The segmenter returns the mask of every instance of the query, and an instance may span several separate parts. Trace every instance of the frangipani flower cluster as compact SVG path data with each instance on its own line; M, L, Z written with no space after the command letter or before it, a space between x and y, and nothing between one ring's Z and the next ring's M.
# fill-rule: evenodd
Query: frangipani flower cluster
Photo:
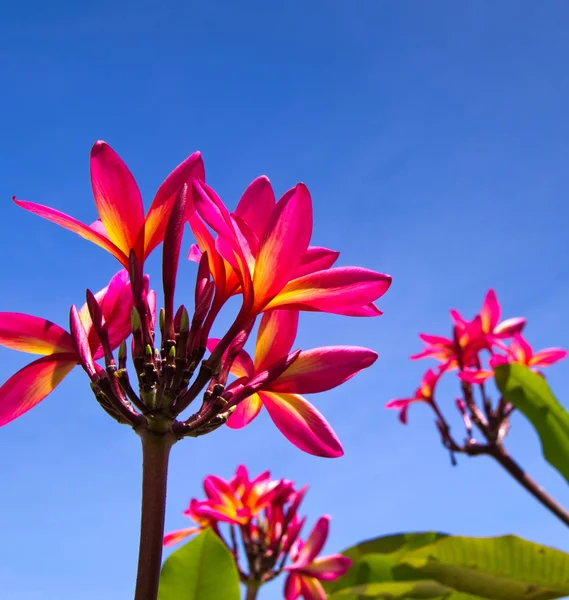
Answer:
M125 267L98 295L87 292L87 304L80 310L71 308L69 333L45 319L11 313L0 313L0 344L20 350L46 355L14 375L0 389L0 424L4 424L26 412L49 394L73 366L80 364L91 380L91 388L102 407L118 421L159 433L170 432L175 439L209 433L226 422L233 428L243 427L255 417L263 404L282 433L302 450L322 456L339 456L342 452L339 441L320 413L299 394L330 390L372 364L377 356L367 348L333 347L291 352L300 310L369 317L381 314L374 302L386 292L391 282L390 276L357 267L334 267L339 252L309 245L312 234L312 201L305 184L297 184L277 201L267 177L256 178L246 190L232 213L207 183L200 153L192 154L163 181L145 217L140 191L127 166L105 142L96 142L91 152L91 181L99 218L88 226L52 208L15 199L20 206L74 232L107 250ZM174 307L177 272L186 221L198 242L190 247L189 258L198 263L192 315L184 304ZM163 241L163 308L157 313L156 296L144 271L145 258ZM210 338L215 319L229 298L240 294L242 306L228 330L218 338ZM242 350L259 317L260 321L254 361ZM201 407L186 420L176 419L201 394ZM133 385L126 363L129 348L138 385ZM230 373L239 379L228 384Z
M407 413L410 405L419 402L428 404L435 412L437 425L445 446L451 450L473 453L483 450L472 438L472 422L479 428L490 443L500 443L508 429L507 419L513 408L502 400L494 408L485 388L485 382L494 376L494 368L500 365L511 363L523 364L536 371L541 367L547 367L565 358L568 352L560 348L548 348L535 353L522 334L526 323L525 318L512 318L500 322L501 308L494 290L488 290L480 312L470 321L462 317L458 311L451 309L452 336L448 338L437 335L419 334L426 347L418 354L411 356L412 360L431 358L439 362L437 369L428 369L413 397L391 400L385 407L399 410L399 418L403 423L407 423ZM451 372L457 372L462 394L455 402L464 422L467 433L467 442L463 447L450 436L450 428L435 397L435 393L442 376Z
M319 557L328 535L330 517L324 516L319 519L304 541L300 535L307 518L298 516L299 508L308 486L296 490L293 482L285 479L271 480L268 470L251 480L245 466L240 465L231 481L226 481L216 476L207 476L204 481L205 500L192 499L184 514L194 522L195 526L167 534L164 539L164 546L173 545L207 527L211 528L232 552L238 567L241 580L245 585L257 587L273 579L283 572L287 573L284 588L284 600L295 600L301 597L305 600L326 600L326 595L320 581L331 581L345 574L351 566L351 559L338 554ZM241 550L245 556L245 561L240 560Z

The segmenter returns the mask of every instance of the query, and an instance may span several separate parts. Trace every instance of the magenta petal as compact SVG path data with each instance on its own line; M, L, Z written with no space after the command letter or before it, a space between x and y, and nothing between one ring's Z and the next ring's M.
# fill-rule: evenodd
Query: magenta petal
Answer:
M47 396L77 364L77 358L75 354L69 353L59 353L45 356L31 363L20 370L6 381L0 389L0 427L17 418L35 406Z
M275 197L269 179L265 176L260 176L253 181L247 188L243 194L234 213L242 218L257 238L259 241L263 238L271 213L275 205Z
M316 456L335 458L343 455L343 449L335 433L321 414L307 401L300 395L267 392L263 391L259 393L265 407L276 426L289 441L303 451Z
M286 568L289 570L303 569L316 558L321 551L325 543L328 536L330 517L325 515L318 520L301 549L293 564Z
M0 345L20 351L35 354L52 354L58 352L75 352L70 334L59 326L48 320L33 316L20 313L0 313Z
M296 278L318 271L328 269L335 263L338 258L340 253L323 247L308 247L304 256L294 276Z
M297 573L292 572L288 574L288 575L285 581L284 590L284 600L297 600L302 593L301 578Z
M230 429L239 429L244 427L250 423L259 413L263 405L258 394L256 393L243 400L238 404L236 409L229 418L226 424Z
M498 338L505 338L510 337L522 331L526 323L526 318L512 318L503 321L496 326L494 330L493 335Z
M255 305L259 310L269 300L281 291L288 281L293 278L307 250L312 232L312 203L307 187L299 183L294 189L286 193L276 204L271 214L255 263L253 282L255 293Z
M90 159L91 177L94 198L101 221L108 236L113 243L128 256L130 249L135 249L139 262L144 261L143 250L143 240L139 240L139 236L144 227L144 212L141 195L135 180L131 173L123 161L109 145L99 140L93 146Z
M173 170L160 186L146 216L145 223L145 257L158 245L163 241L170 212L179 191L184 184L190 185L194 177L205 181L205 175L203 162L200 152L195 152Z
M257 336L254 361L256 371L259 372L265 369L278 360L289 354L295 339L298 327L298 311L290 310L272 310L264 313L260 323Z
M21 201L14 198L14 202L21 207L63 227L96 244L109 252L114 256L126 267L128 266L128 256L110 240L107 234L103 235L96 230L61 212L46 206L25 201Z
M388 290L391 284L391 276L366 269L354 267L334 268L307 275L289 282L281 292L267 305L266 309L279 308L294 308L304 310L313 310L327 312L337 312L343 310L366 305L378 299Z
M383 313L373 302L362 306L348 307L344 307L337 310L329 310L328 312L332 314L336 314L345 316L360 317L372 317L381 316Z
M480 313L482 331L488 334L492 332L494 328L497 324L500 317L501 310L495 291L491 289L487 292Z
M350 568L352 564L352 560L345 556L339 554L316 558L309 564L302 569L303 573L316 578L321 581L332 581L345 574Z
M563 349L559 348L548 348L535 353L529 361L529 365L534 366L546 366L551 365L563 359L567 356L567 351Z
M278 378L270 384L270 390L275 391L293 393L316 393L326 391L336 387L348 380L363 369L372 365L377 360L377 353L365 348L348 346L331 346L302 351L292 365Z

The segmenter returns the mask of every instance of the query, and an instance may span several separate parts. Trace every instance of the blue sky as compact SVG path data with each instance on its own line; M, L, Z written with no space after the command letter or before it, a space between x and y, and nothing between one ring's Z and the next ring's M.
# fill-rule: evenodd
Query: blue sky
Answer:
M280 436L265 414L241 433L223 429L208 437L178 444L173 451L166 529L186 526L180 514L208 472L228 477L240 463L312 486L303 506L312 524L323 512L333 515L328 551L337 551L361 539L395 531L432 529L470 535L514 533L569 551L564 528L489 460L461 458L454 469L438 441L429 412L422 407L412 410L407 428L382 407L387 400L412 393L426 365L407 361L420 347L417 332L448 332L447 310L453 306L473 315L489 286L497 290L506 316L528 316L527 335L535 346L569 346L567 231L569 183L568 56L569 6L561 1L472 1L244 2L59 2L30 1L3 5L0 20L2 66L0 173L3 233L0 262L3 290L0 310L28 312L65 324L70 303L82 304L85 287L100 289L117 269L114 259L95 246L15 207L11 195L56 207L88 223L95 219L88 169L89 146L97 139L107 140L132 168L148 204L163 177L193 150L202 150L209 182L232 208L249 180L267 173L279 193L303 180L313 195L315 218L313 243L341 250L341 265L361 265L394 275L393 287L380 303L386 315L371 321L312 314L301 318L299 345L352 344L374 347L381 355L376 365L341 388L313 398L344 442L346 457L332 461L305 456ZM140 460L138 438L109 419L91 396L85 375L77 370L44 403L0 432L0 590L10 600L121 600L132 596L138 542ZM515 417L508 445L515 457L559 500L569 506L569 492L563 480L541 459L537 439L520 417ZM0 378L5 381L28 357L2 348ZM191 295L194 266L183 264L178 299L184 302ZM564 398L567 363L551 369L550 382ZM261 592L261 600L280 598L280 583Z

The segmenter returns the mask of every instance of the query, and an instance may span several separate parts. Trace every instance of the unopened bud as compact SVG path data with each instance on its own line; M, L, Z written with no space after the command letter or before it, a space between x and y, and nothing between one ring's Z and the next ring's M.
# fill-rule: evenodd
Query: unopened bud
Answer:
M133 334L139 332L141 328L141 322L140 315L138 311L135 307L133 307L131 313L131 326Z

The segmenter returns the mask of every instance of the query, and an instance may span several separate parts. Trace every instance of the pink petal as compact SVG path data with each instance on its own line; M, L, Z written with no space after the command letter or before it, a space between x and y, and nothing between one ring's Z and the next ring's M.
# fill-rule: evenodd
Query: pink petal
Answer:
M164 536L163 542L163 546L165 547L173 545L179 542L189 536L199 532L202 529L199 527L192 527L179 530L169 533Z
M422 341L429 345L441 347L445 347L452 346L453 342L451 339L439 336L426 334L420 334L419 337Z
M332 346L313 349L301 352L293 364L277 379L270 384L270 390L275 391L293 393L314 393L326 391L336 387L348 380L361 370L372 365L377 360L377 353L365 348L348 346Z
M72 340L69 333L51 321L20 313L0 313L0 345L23 352L46 355L60 352L74 353Z
M493 335L499 338L503 338L510 337L517 333L521 333L526 323L526 318L512 318L503 321L497 325L494 329Z
M173 170L160 186L146 216L145 223L145 256L149 255L152 250L163 241L169 216L177 194L184 184L190 185L194 177L205 181L205 175L203 161L200 152L195 152Z
M133 248L141 265L144 259L143 252L143 240L137 241L144 226L144 211L140 192L133 176L124 163L108 144L99 140L94 145L91 151L91 179L94 197L100 219L109 238L126 256Z
M259 393L263 403L276 426L289 441L303 451L313 455L325 457L338 457L343 455L343 449L336 435L324 418L309 402L299 395L267 392L263 391Z
M329 530L330 517L326 515L319 518L301 549L295 561L284 569L289 570L303 569L308 565L316 558L321 551L327 539Z
M323 247L308 247L304 256L299 266L294 275L294 278L298 278L305 275L318 271L328 269L335 263L338 258L340 253Z
M0 389L0 427L20 416L35 406L47 396L77 364L77 356L72 353L58 353L45 356L31 363L20 370L5 382Z
M259 241L263 238L271 213L275 205L275 197L269 179L264 176L260 176L253 181L247 188L243 194L234 213L245 221Z
M285 287L265 308L291 308L329 312L366 305L382 296L389 288L391 284L391 276L356 267L345 268L335 268L317 272L291 281Z
M296 573L292 572L288 574L288 575L285 581L284 590L284 600L297 600L302 592L301 577Z
M553 364L563 359L567 356L567 351L563 349L559 348L548 348L535 353L529 361L529 366L545 366Z
M326 600L327 598L326 592L318 580L311 577L305 576L301 578L301 584L304 600Z
M131 312L133 304L132 292L127 271L122 269L112 278L101 299L100 304L104 319L104 322L107 326L109 341L112 350L118 347L123 340L129 337L131 330Z
M360 317L372 317L381 316L383 313L373 302L362 306L347 307L336 310L328 310L332 314L337 314L345 316Z
M126 267L128 267L128 254L126 254L120 249L106 236L99 233L94 229L61 212L46 206L24 201L14 199L15 203L26 210L38 215L67 229L96 244L106 250L114 256Z
M224 291L226 284L226 269L224 264L224 260L220 255L216 247L215 241L207 228L203 223L197 214L192 214L188 220L193 233L199 245L201 252L207 252L209 268L217 288Z
M201 259L201 257L203 253L197 244L192 244L188 253L187 259L190 261L194 262L199 263Z
M254 306L257 310L263 307L266 302L278 294L294 275L306 253L312 232L312 205L310 195L307 188L302 184L298 184L293 190L289 190L277 203L271 214L260 248L258 256L255 262L255 269L253 279L253 286L255 291Z
M241 401L226 423L229 428L234 429L239 429L244 427L250 423L259 413L263 405L258 394L256 393Z
M479 370L473 371L467 370L459 372L458 376L462 381L474 384L478 384L482 383L488 379L493 377L494 375L493 371L485 370Z
M480 312L482 331L487 334L492 333L499 320L501 309L494 290L490 289L487 293Z
M230 215L223 203L214 190L202 182L194 179L192 189L192 197L197 211L204 221L220 236L219 240L223 241L231 252L231 256L227 254L224 257L230 264L238 264L237 274L242 285L245 305L252 302L252 283L248 259L250 252L246 245L246 241L237 229ZM216 241L216 248L220 250L220 246Z
M519 334L515 334L513 339L508 349L509 354L512 356L515 361L524 364L528 364L530 359L533 355L533 351L531 347L527 341Z
M265 312L260 323L257 335L254 363L257 372L264 370L273 363L285 356L289 354L296 336L298 325L298 311L290 310L275 310Z
M316 578L321 581L332 581L346 574L352 565L352 560L345 556L338 554L316 558L312 562L302 569L303 573Z

